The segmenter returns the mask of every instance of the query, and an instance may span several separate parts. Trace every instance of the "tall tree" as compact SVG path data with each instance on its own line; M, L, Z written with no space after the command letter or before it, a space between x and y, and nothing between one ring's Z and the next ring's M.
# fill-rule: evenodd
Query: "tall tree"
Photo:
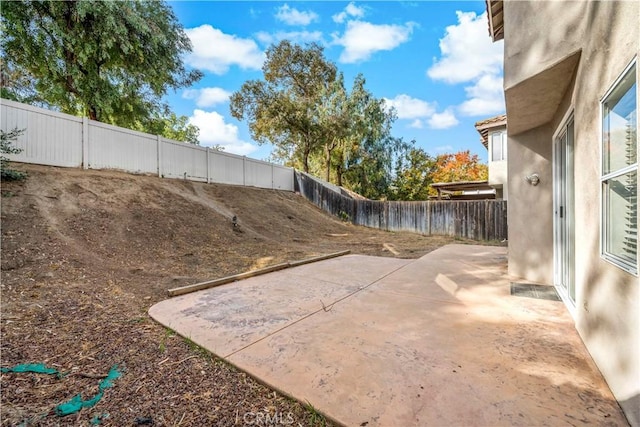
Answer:
M400 138L393 137L391 133L392 126L397 116L394 108L388 109L384 100L375 98L372 93L365 88L366 81L362 75L357 75L350 96L354 112L351 117L352 130L343 148L336 151L339 158L337 165L337 176L339 185L344 185L366 197L374 199L387 197L392 179L394 158L400 153L407 148L407 144Z
M247 119L253 139L260 144L268 142L274 145L275 149L274 155L302 167L305 172L309 172L309 157L322 146L323 135L319 113L319 107L322 103L322 98L336 78L336 65L325 59L322 47L314 42L303 47L285 40L267 49L265 62L263 66L264 80L251 80L244 83L239 91L235 92L230 98L230 108L232 116L240 120Z
M340 72L337 78L327 86L324 89L320 96L320 104L317 111L319 116L319 128L322 135L322 141L324 160L325 181L330 182L331 178L332 156L335 149L339 147L348 136L349 132L350 112L350 101L346 90L344 86L344 76Z
M251 80L244 83L240 90L231 96L230 109L233 116L240 120L247 120L254 140L261 144L268 142L274 145L273 158L284 160L291 165L324 177L330 182L333 171L337 185L344 185L370 198L382 197L387 194L392 175L393 158L405 142L391 136L391 127L396 118L395 110L386 108L384 100L375 98L365 87L365 79L361 74L356 77L350 92L345 89L343 74L339 73L335 64L325 59L322 46L314 43L300 46L285 40L267 49L265 62L263 66L264 80Z
M154 124L167 108L162 99L168 90L188 86L203 76L199 71L187 70L182 60L183 55L191 50L190 41L172 10L166 3L158 1L107 1L87 0L56 2L58 1L22 1L3 2L1 20L3 32L1 47L2 62L17 76L33 76L34 87L42 101L59 108L65 113L86 115L92 119L125 127L145 129ZM19 94L19 85L8 85L9 91L13 86L15 94ZM11 74L2 76L10 78Z

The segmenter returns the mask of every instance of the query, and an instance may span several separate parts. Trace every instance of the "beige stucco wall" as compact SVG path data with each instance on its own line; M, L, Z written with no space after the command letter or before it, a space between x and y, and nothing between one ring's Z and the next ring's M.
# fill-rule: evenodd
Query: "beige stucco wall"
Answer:
M552 148L550 142L552 132L549 126L543 126L518 135L517 139L509 138L508 167L508 190L510 197L508 203L509 255L509 274L536 282L551 283L553 276L553 257L552 172L551 162ZM531 185L523 178L536 172L541 180L537 186Z
M488 183L489 185L502 188L502 198L507 201L508 197L508 193L507 176L508 172L507 167L507 160L503 160L499 161L488 161Z
M601 159L600 114L600 100L615 80L634 57L640 53L640 2L505 2L505 87L511 98L507 94L507 113L510 125L518 114L526 115L527 103L533 103L521 94L535 93L541 117L548 113L548 120L542 124L520 120L517 133L509 136L509 273L523 278L551 284L553 279L552 137L567 112L573 109L575 122L575 265L576 303L573 312L577 328L591 354L633 425L640 425L640 286L638 278L603 260L600 255L600 163ZM532 172L538 172L542 181L538 187L530 187L521 177ZM523 131L528 125L536 124L535 128ZM560 95L557 88L566 88Z
M584 40L582 36L587 36L585 14L585 1L554 1L540 2L536 0L512 2L506 1L504 5L505 23L505 39L504 52L505 62L504 87L511 87L550 67L566 56L580 48Z

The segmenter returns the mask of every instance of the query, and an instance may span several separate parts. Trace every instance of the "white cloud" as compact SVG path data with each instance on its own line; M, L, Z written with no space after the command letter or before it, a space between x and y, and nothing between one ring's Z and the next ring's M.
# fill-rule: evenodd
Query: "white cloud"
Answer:
M345 48L340 56L339 61L343 63L354 63L366 60L370 58L372 54L378 51L391 50L403 43L408 41L416 23L409 22L404 25L378 25L367 22L359 21L349 21L345 32L341 38L334 34L334 44L340 45Z
M476 81L474 85L464 88L468 99L458 107L460 113L467 116L487 116L497 114L504 112L505 108L503 89L503 80L501 76L486 74Z
M185 30L193 45L193 51L185 57L185 61L193 67L220 75L226 73L232 65L236 65L243 69L249 69L256 70L260 69L264 61L264 54L260 50L254 40L241 38L234 35L226 34L210 25L206 24L199 27Z
M182 97L186 99L195 99L197 107L208 107L227 102L232 93L218 87L208 87L210 88L194 89L188 89L183 92Z
M477 17L475 12L463 12L457 11L458 25L447 26L445 35L440 41L441 56L427 72L428 76L435 80L442 80L448 83L458 83L470 81L480 77L485 74L498 74L502 71L503 57L503 41L493 43L488 33L486 12Z
M319 20L319 16L315 12L309 11L300 11L294 8L292 8L286 4L278 8L275 18L288 25L299 25L304 26L308 25L313 22Z
M459 122L451 108L447 108L441 113L434 113L428 121L429 125L432 129L447 129L456 126Z
M238 135L238 127L232 124L226 123L224 117L215 111L207 112L199 109L195 109L191 117L189 117L189 123L197 126L200 130L199 137L200 143L204 146L214 146L218 144L223 147L225 152L242 155L247 155L257 150L256 146L240 139Z
M385 101L388 106L395 108L399 119L415 119L426 118L432 115L435 111L435 105L432 104L426 101L411 97L405 94L401 94L392 99L385 98Z
M486 12L479 16L472 12L463 12L457 11L458 24L447 27L444 37L440 41L441 57L435 61L432 67L427 70L427 75L434 80L440 80L450 84L469 83L465 88L467 99L457 107L458 113L468 116L489 116L505 111L502 86L503 54L503 41L493 43L487 31L487 23ZM441 116L440 124L446 123L446 116Z
M426 123L431 129L446 129L455 126L459 123L452 108L450 107L439 113L436 112L436 104L412 97L405 94L401 94L392 99L384 98L385 102L388 107L395 107L398 119L413 120L408 126L417 129L423 129Z
M451 107L446 109L440 113L436 113L436 104L412 97L405 94L401 94L392 99L384 98L385 102L388 107L395 107L398 119L414 120L407 126L417 129L422 129L426 123L433 129L446 129L455 126L459 123Z
M422 129L424 125L423 126L423 121L419 119L415 119L409 126L409 127L418 129Z
M333 21L337 23L342 23L349 17L358 18L362 18L365 13L365 8L356 6L354 2L350 2L343 11L337 14L332 16Z
M324 43L323 34L321 31L293 31L291 32L279 31L275 33L270 33L262 31L255 34L256 38L262 43L267 45L270 44L277 43L283 40L289 40L296 43L306 43L315 42Z

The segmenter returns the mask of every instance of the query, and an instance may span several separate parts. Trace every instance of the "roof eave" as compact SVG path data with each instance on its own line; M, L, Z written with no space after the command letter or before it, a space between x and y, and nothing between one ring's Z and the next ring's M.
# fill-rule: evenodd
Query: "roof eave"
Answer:
M489 25L489 33L494 43L495 42L504 39L504 25L503 4L503 0L485 0Z
M505 127L507 126L507 118L505 114L503 114L491 118L476 122L475 127L480 135L480 140L484 147L488 150L488 135L490 130Z

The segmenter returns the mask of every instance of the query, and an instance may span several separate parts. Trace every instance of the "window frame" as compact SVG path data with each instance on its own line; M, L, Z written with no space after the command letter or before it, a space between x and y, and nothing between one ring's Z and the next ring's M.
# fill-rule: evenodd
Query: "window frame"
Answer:
M490 161L507 161L507 132L506 128L498 129L499 130L490 131L488 135L489 142L489 146L488 148ZM493 156L494 146L493 141L493 137L496 133L501 135L501 139L500 154L501 154L500 159L494 159Z
M613 179L623 177L630 173L636 172L636 187L638 186L639 180L639 168L638 157L636 154L636 163L605 173L605 143L604 134L605 126L604 124L605 102L610 95L616 90L622 81L634 67L636 94L636 132L637 132L639 121L637 112L639 95L638 80L639 71L637 57L633 59L618 76L600 100L600 113L599 117L600 127L600 134L599 138L600 148L600 197L601 201L600 206L600 255L602 259L618 267L628 273L638 277L639 273L638 251L636 250L636 255L635 262L631 262L607 251L609 220L607 183ZM638 201L636 196L636 212L638 208ZM638 227L638 220L636 217L636 231ZM638 242L638 236L636 233L636 247ZM636 150L638 150L638 141L636 141ZM611 219L615 220L615 216Z

